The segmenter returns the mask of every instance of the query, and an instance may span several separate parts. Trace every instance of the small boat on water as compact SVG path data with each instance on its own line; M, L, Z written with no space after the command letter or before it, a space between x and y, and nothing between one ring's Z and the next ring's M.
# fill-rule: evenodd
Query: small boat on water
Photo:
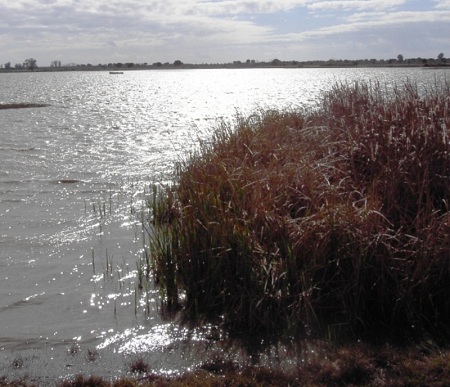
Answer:
M119 74L123 74L123 72L121 71L110 71L109 74L118 75Z

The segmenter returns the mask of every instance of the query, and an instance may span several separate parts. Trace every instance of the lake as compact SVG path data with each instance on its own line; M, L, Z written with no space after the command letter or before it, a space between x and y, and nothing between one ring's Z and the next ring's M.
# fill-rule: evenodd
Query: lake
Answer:
M338 82L351 82L355 80L378 81L389 86L411 80L421 86L449 80L449 70L344 68L338 69L243 69L128 71L117 75L101 72L0 73L0 103L44 103L46 107L22 109L0 110L0 375L17 376L29 375L40 383L52 385L57 378L82 372L111 378L127 374L129 361L142 356L155 372L177 372L193 368L203 360L223 351L226 345L220 340L210 340L213 327L207 326L189 330L160 313L159 294L151 285L139 290L137 272L146 242L138 215L150 186L170 182L175 164L189 155L202 139L207 139L220 118L229 121L238 114L247 115L262 108L296 109L314 105L322 93ZM231 355L245 362L241 352L237 349ZM278 361L269 352L266 361Z

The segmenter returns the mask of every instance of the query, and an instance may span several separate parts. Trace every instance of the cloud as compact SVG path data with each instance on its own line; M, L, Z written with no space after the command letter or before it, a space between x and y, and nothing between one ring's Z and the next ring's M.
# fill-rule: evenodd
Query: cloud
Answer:
M407 12L385 13L357 13L352 15L347 18L345 23L337 24L331 26L305 32L298 34L290 34L291 38L301 39L316 38L323 36L334 35L346 33L359 32L365 30L371 30L382 31L382 28L389 27L404 27L405 25L435 23L450 23L450 12L443 12L432 11L428 12ZM413 26L409 32L413 32Z
M405 11L401 12L397 12L389 13L385 12L371 13L356 13L346 18L346 29L350 30L359 30L363 28L381 27L391 25L399 26L402 25L409 25L419 23L423 24L427 23L446 22L450 22L450 12L440 12L436 11L422 12L410 12ZM334 26L330 29L337 28L342 28L342 26Z
M271 31L270 27L258 26L247 20L238 18L220 18L204 9L200 13L197 8L200 2L192 1L153 1L145 2L133 0L127 2L110 0L85 0L81 2L68 0L38 1L19 0L15 2L1 1L0 8L4 11L0 19L6 24L7 28L12 28L20 34L28 34L30 39L41 38L44 32L53 33L60 36L79 35L92 33L96 36L103 35L110 38L111 35L152 33L165 35L168 40L170 37L182 35L187 36L206 34L224 34L226 40L240 32L243 41L251 42L255 39ZM252 2L243 2L242 8L253 9ZM218 2L225 8L232 6L234 2ZM267 8L270 2L266 3Z
M317 1L312 1L309 5L308 3L308 8L314 10L335 10L339 9L350 10L364 10L371 9L379 11L382 10L392 9L398 6L405 4L407 0L345 0L323 1L319 0Z
M436 4L437 2L436 7L438 9L450 9L450 0L435 0Z
M307 5L311 0L296 1L282 0L278 1L254 0L237 0L211 1L206 0L191 3L195 3L189 11L197 14L220 15L250 14L259 13L274 13L282 11L287 11L297 7Z
M309 50L316 45L324 51L336 49L342 39L357 43L370 34L370 41L383 42L387 46L400 46L406 42L398 40L399 32L389 37L384 30L409 29L411 34L416 34L415 29L422 31L425 35L422 41L416 37L416 50L431 49L430 39L442 45L443 37L449 34L449 0L438 0L420 3L403 0L181 0L0 0L0 32L3 38L0 42L0 61L21 60L25 57L41 55L47 61L61 58L71 62L134 61L164 61L173 59L175 55L185 62L196 61L199 56L216 61L232 61L242 55L264 60L275 57L295 59L302 48ZM363 50L364 43L340 54L341 58L356 54L354 49ZM439 32L432 32L437 23L441 26ZM309 52L317 51L301 51L302 56ZM383 50L381 42L379 49Z

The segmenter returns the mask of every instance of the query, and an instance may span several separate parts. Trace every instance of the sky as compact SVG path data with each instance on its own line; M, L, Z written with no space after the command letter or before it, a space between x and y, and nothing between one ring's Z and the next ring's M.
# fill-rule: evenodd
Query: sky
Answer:
M270 61L274 59L299 61L339 59L391 59L401 54L406 58L435 58L441 53L450 58L450 0L150 0L0 0L0 63L21 63L28 58L36 58L38 66L49 66L51 61L58 60L63 64L148 63L181 61L185 63L227 63L239 60Z

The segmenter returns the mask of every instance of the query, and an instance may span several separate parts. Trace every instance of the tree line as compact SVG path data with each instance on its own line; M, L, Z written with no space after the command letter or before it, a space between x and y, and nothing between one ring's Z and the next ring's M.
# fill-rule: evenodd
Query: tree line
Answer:
M398 54L396 58L387 59L360 59L356 60L340 59L319 60L299 61L295 60L285 61L278 59L274 59L268 62L264 61L258 61L254 59L248 59L244 61L237 60L229 63L186 64L179 60L172 62L156 62L151 64L145 63L112 63L92 65L93 64L64 64L59 60L55 60L51 61L50 66L45 66L39 69L55 69L92 70L134 68L168 68L172 67L197 68L201 67L205 68L224 67L341 67L364 66L392 66L396 65L409 66L443 66L448 65L444 53L439 53L436 58L405 58L402 54ZM34 70L38 68L36 59L32 58L28 58L22 63L17 63L13 66L10 61L4 64L0 64L0 69L9 70Z

